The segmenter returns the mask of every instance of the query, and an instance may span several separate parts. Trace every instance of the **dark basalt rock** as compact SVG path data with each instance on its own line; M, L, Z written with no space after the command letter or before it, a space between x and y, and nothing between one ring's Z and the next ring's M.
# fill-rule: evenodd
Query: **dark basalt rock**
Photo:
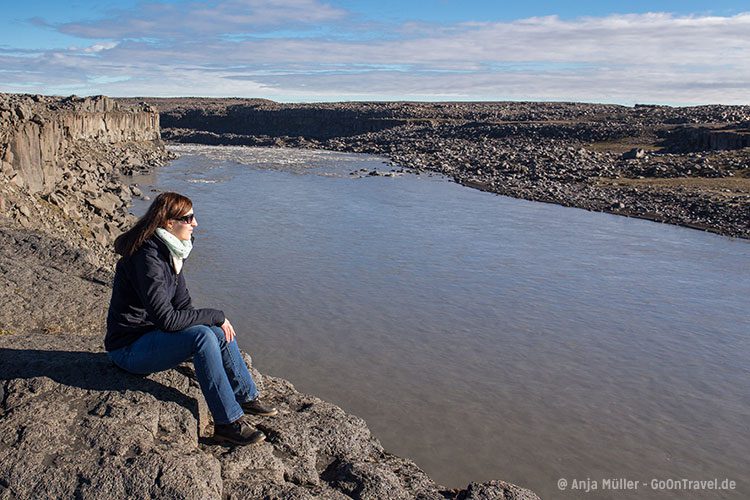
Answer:
M627 159L625 160L643 158L646 154L645 150L639 148L635 148L626 152L621 155L621 159Z

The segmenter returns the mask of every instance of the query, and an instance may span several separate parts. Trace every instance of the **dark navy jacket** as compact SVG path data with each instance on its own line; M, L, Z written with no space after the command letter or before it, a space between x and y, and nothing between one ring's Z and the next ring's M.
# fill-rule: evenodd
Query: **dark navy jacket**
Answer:
M131 257L123 257L117 262L111 300L107 318L107 331L104 343L106 351L112 351L131 344L143 334L156 329L168 332L181 330L196 325L221 325L225 319L224 313L216 309L195 309L192 305L183 272L176 275L172 265L170 253L167 245L155 235L148 239Z

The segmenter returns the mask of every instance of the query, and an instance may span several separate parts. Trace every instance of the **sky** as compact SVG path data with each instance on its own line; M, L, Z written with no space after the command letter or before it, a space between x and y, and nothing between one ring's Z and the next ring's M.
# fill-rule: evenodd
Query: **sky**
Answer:
M579 1L531 0L512 2L481 0L192 0L71 0L0 0L0 91L60 95L259 97L284 102L409 100L414 101L570 101L685 105L708 104L750 104L750 2L721 0L705 1Z

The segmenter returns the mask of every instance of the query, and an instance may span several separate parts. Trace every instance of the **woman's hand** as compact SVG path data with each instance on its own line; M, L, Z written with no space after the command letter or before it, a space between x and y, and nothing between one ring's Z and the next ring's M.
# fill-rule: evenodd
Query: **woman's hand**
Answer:
M229 320L225 318L224 322L221 326L221 328L224 332L226 340L228 343L232 341L235 337L235 331Z

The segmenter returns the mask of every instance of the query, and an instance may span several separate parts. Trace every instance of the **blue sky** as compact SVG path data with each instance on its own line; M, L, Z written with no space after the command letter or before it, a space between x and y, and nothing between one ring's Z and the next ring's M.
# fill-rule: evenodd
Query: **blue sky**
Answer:
M263 97L281 101L380 100L571 100L596 102L690 104L715 103L750 104L750 5L735 1L585 1L569 2L530 0L524 2L429 0L418 1L310 0L137 0L72 1L31 0L24 2L7 2L0 20L0 91L69 95L230 96Z

